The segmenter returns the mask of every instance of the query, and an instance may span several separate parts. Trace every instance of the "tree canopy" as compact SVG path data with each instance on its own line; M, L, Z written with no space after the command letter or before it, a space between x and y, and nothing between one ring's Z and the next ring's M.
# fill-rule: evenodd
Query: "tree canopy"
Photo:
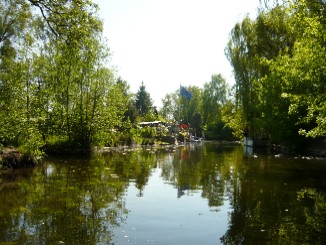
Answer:
M146 121L151 121L156 119L158 115L158 113L156 107L153 106L153 102L151 97L149 93L146 90L146 88L143 81L138 91L136 94L135 105L138 111L140 116Z
M160 116L143 82L135 95L130 93L127 81L115 77L115 71L108 66L110 53L102 34L102 23L98 16L98 6L89 0L5 0L0 2L0 144L17 146L26 151L38 155L42 155L42 150L58 147L89 149L94 146L108 145L113 142L115 129L122 129L132 134L132 125L142 120L149 121L158 119ZM275 142L288 143L295 143L306 140L306 137L324 139L326 135L326 106L325 97L326 71L325 55L326 3L322 0L289 0L282 3L260 9L256 18L252 19L247 16L232 29L225 53L233 67L236 82L234 88L230 89L221 74L212 75L211 80L204 82L203 88L193 86L183 87L189 94L188 98L181 96L178 90L165 96L160 113L165 120L191 124L194 128L197 135L204 130L208 138L223 138L231 134L226 128L231 128L235 136L241 138L245 128L249 128L249 136L254 138L265 137Z
M90 1L36 1L9 0L1 2L0 14L1 18L0 25L0 114L3 119L0 123L0 142L5 145L19 146L26 151L38 151L42 146L51 145L55 142L64 143L68 147L73 146L86 149L91 147L105 144L108 140L114 127L121 124L126 107L126 97L116 81L113 73L108 67L109 51L102 36L102 24L97 15L97 7Z
M326 133L325 120L325 58L325 1L313 1L297 0L295 1L287 1L282 5L277 5L270 9L261 10L255 20L246 17L241 23L236 24L231 33L230 39L226 49L226 54L234 69L236 83L235 87L236 91L236 107L243 110L243 118L249 127L252 137L265 136L277 141L285 141L290 139L296 142L299 138L299 134L311 137L325 137Z

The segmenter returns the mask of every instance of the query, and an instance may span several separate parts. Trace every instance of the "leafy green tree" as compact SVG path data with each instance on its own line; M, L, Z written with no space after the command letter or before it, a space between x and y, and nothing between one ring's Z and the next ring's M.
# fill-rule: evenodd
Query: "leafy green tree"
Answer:
M236 108L240 108L243 112L245 122L248 126L252 136L266 136L277 142L297 143L305 140L298 134L314 138L325 137L325 85L325 62L323 58L325 54L325 44L323 36L325 35L325 3L321 1L301 0L297 1L291 1L260 12L255 20L251 20L247 17L232 30L231 39L226 50L228 57L233 65L236 77Z
M204 84L203 96L202 103L203 123L205 130L205 137L209 139L228 139L231 137L230 130L225 128L225 125L222 119L222 107L226 104L227 98L227 93L229 89L225 80L220 73L216 75L212 75L211 81Z
M98 9L98 6L91 1L87 0L74 1L58 0L26 0L32 6L39 10L39 13L47 27L48 31L54 35L56 39L60 39L70 45L78 45L80 40L92 33L94 28L97 29L101 28L101 22L96 18Z
M179 91L177 91L175 92L166 94L164 98L162 100L162 107L160 113L164 119L165 120L170 122L173 121L178 121L179 119L179 101L178 96Z
M14 44L21 41L27 32L27 28L31 15L29 6L22 1L1 1L0 4L0 115L1 119L0 126L0 142L5 144L18 145L18 134L22 131L18 128L21 124L21 117L26 115L21 105L17 103L21 101L22 75L23 71L18 59L19 45Z
M200 114L202 101L202 89L196 86L190 86L185 88L186 90L190 92L192 96L190 100L187 98L180 95L179 91L178 90L179 110L180 116L179 121L182 123L189 123L191 127L194 123L194 115L198 113Z
M6 145L21 146L26 151L34 153L45 143L48 147L52 148L57 144L63 144L70 149L75 148L89 149L93 146L103 145L108 139L113 128L120 125L127 105L127 98L124 94L124 90L116 83L112 71L107 68L108 50L102 36L102 24L97 15L97 7L90 1L27 1L11 0L1 2L0 41L0 116L6 119L0 121L0 141ZM36 7L33 12L29 9Z
M244 119L245 117L243 111L241 107L237 107L235 102L231 99L228 99L221 109L222 122L224 123L225 127L227 127L232 130L232 134L235 138L240 139L242 139L244 135L244 130L247 126L245 121Z
M117 84L120 89L121 89L123 96L127 98L127 109L125 113L124 114L123 122L130 120L129 121L134 124L137 123L139 115L135 103L134 95L130 93L130 87L128 83L120 77L117 80Z
M195 86L191 87L192 86L184 88L192 94L191 100L180 95L179 89L172 93L167 94L162 101L163 105L160 112L165 120L170 121L177 121L181 123L189 123L190 127L194 128L197 135L200 136L202 129L202 116L201 112L202 96L202 89Z
M325 39L325 16L321 15L325 10L326 4L322 2L317 2L314 4L310 1L298 1L289 6L293 14L291 23L293 28L297 31L297 38L292 51L280 56L271 64L273 71L272 76L265 79L272 82L276 79L282 82L283 88L281 95L282 99L289 101L288 110L289 116L295 117L295 122L298 128L299 133L305 136L314 138L326 136L326 121L325 84L326 80L325 59L326 52ZM316 10L316 6L321 9Z
M26 27L31 17L31 12L28 4L23 0L8 0L0 2L0 11L1 15L0 20L0 47L12 44L15 41L19 38L23 36ZM8 42L4 45L5 40Z
M210 82L204 84L202 111L203 111L203 120L205 125L212 123L217 120L220 120L221 116L220 115L221 107L226 101L227 89L227 85L225 80L220 73L219 75L212 75L211 80Z
M1 2L2 20L0 30L1 34L0 51L1 49L0 74L0 114L3 119L0 124L0 140L6 145L20 146L22 151L37 156L43 155L39 149L42 144L42 140L41 135L37 128L39 118L36 114L35 102L37 87L37 79L33 76L34 70L34 55L33 50L36 46L36 39L33 35L35 29L36 18L31 15L30 6L22 1L7 1Z

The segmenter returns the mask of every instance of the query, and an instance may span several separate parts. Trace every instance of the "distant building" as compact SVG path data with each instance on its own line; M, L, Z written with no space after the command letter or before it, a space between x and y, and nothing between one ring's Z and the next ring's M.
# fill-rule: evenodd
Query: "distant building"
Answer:
M143 128L144 127L148 127L146 126L151 127L157 127L163 124L162 123L161 121L153 121L151 122L142 122L138 123L139 126Z

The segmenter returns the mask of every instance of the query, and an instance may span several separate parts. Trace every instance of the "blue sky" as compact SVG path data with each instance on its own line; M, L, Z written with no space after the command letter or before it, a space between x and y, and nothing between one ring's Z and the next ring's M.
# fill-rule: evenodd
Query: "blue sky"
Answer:
M104 22L104 35L107 39L112 55L110 64L116 68L118 77L119 75L130 84L131 92L136 93L143 81L155 104L159 109L162 105L161 101L167 93L173 92L179 88L180 84L184 86L197 86L202 88L204 83L210 81L211 75L221 73L229 84L233 84L234 80L231 67L224 53L231 29L249 13L251 17L255 17L260 4L259 0L229 0L225 1L213 0L94 0L100 7L100 17Z

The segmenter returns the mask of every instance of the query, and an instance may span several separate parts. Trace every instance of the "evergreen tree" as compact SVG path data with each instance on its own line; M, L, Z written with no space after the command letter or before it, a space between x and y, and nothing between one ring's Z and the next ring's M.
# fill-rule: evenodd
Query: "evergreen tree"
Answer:
M142 117L145 117L147 114L152 113L153 115L153 103L149 93L146 90L144 83L142 81L142 83L136 95L136 101L135 99L136 108L138 109L139 113Z

